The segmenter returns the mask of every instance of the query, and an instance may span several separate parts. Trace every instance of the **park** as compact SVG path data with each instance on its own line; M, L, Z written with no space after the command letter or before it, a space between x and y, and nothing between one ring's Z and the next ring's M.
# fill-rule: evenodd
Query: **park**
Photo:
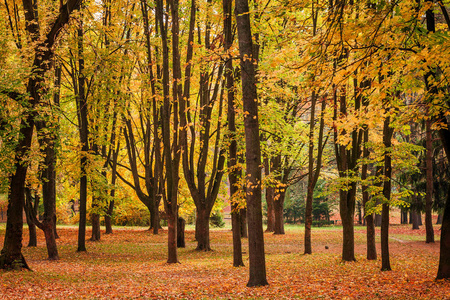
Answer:
M380 272L380 260L368 261L365 257L365 229L361 226L355 228L356 262L343 263L340 258L342 229L336 226L313 229L313 255L303 255L302 239L303 227L288 225L285 235L265 234L267 269L269 285L253 289L246 287L248 268L248 249L244 246L244 267L233 267L231 228L214 229L211 233L211 244L214 251L204 252L195 251L194 231L192 227L186 229L186 247L179 251L179 264L167 264L165 260L167 232L163 231L160 235L153 235L144 227L134 227L114 228L114 234L103 237L101 242L87 242L88 252L76 253L76 227L62 226L58 229L60 237L58 241L61 258L58 262L48 261L42 233L37 248L25 248L24 252L33 271L0 273L1 282L0 293L4 299L446 299L450 297L450 282L445 280L435 281L439 251L438 243L427 245L424 241L425 229L413 230L410 225L391 225L390 242L393 270L389 272ZM0 227L1 234L5 227Z

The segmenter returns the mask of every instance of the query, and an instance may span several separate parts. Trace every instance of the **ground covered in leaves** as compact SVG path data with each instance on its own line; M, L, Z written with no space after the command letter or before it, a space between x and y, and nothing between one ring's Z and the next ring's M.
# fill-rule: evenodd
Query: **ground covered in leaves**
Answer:
M77 229L72 227L59 227L59 251L61 259L55 262L46 260L46 250L43 235L39 232L37 248L24 248L23 252L33 272L26 271L0 272L0 299L234 299L238 298L267 299L450 299L450 281L434 281L437 270L439 254L439 229L436 230L437 243L425 245L424 230L411 230L409 225L391 226L390 240L391 262L393 271L385 272L380 271L380 258L376 261L366 261L365 256L365 230L362 226L355 229L357 262L345 263L340 261L342 231L341 227L313 228L313 255L303 255L303 227L289 227L285 235L265 234L267 275L269 286L247 289L248 271L247 240L243 238L245 267L238 268L232 267L232 238L230 229L213 230L211 234L212 252L195 252L194 232L188 229L186 233L187 247L179 250L180 264L166 264L167 230L156 236L144 228L116 228L113 235L103 235L101 242L87 242L88 252L76 253ZM0 227L0 244L3 245L4 229L4 223ZM25 227L24 245L28 239Z

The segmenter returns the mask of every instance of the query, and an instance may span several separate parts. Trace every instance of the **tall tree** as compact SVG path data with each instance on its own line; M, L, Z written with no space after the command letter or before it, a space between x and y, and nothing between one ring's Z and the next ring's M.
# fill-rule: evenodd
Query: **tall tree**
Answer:
M222 81L223 63L217 68L218 63L203 63L200 67L200 77L197 107L191 106L190 95L190 88L195 22L195 12L197 8L194 1L192 1L186 63L184 92L182 104L186 107L180 107L180 124L182 128L189 126L189 137L187 129L180 132L181 136L183 171L185 179L196 207L196 230L197 250L210 251L209 220L212 209L216 201L222 179L225 162L225 149L220 147L221 139L221 120L223 96ZM207 1L206 10L204 45L206 50L210 53L216 48L214 41L219 38L219 35L211 42L211 22L210 18L212 1ZM212 113L218 101L218 117L214 131ZM194 127L196 120L190 111L194 111L198 119L198 126ZM214 141L213 136L215 140L214 145L210 145L210 141ZM199 29L198 36L202 36Z
M260 139L258 117L258 103L253 52L253 47L248 0L237 0L235 9L238 34L242 87L242 94L244 109L244 119L246 154L246 186L247 218L249 230L249 254L250 276L247 286L251 287L267 285L264 246L264 238L262 224L261 191L261 162Z
M229 180L231 200L238 191L238 179L240 176L240 172L237 167L237 156L236 125L235 88L232 57L228 52L232 46L233 42L232 21L232 0L223 0L223 12L224 16L223 20L224 42L224 51L228 54L225 64L224 76L225 76L227 96L227 122L229 134L228 139L229 139L228 160ZM240 224L240 214L241 216L239 205L236 201L231 201L231 209L233 244L233 266L238 267L244 265L242 257L242 250Z
M24 101L24 103L30 110L25 112L21 123L19 140L16 147L15 166L15 170L10 179L10 188L8 194L8 216L4 244L0 257L0 268L4 269L15 268L29 268L21 251L22 246L23 212L25 189L25 181L28 165L23 160L31 144L32 140L34 123L36 115L33 111L41 101L42 97L46 92L44 76L51 67L50 63L54 55L54 44L63 27L68 23L71 13L80 6L80 0L68 0L65 4L61 6L58 14L48 27L46 33L41 33L39 20L37 14L35 2L30 0L22 0L25 18L25 29L29 39L33 44L34 57L31 70L27 84L27 96L7 93L18 101Z

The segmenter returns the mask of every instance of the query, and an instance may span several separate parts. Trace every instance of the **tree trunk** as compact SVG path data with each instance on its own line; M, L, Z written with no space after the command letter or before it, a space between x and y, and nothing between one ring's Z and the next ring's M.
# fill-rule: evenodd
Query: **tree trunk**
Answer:
M242 255L241 230L239 202L233 200L233 196L239 191L237 184L242 171L236 167L237 163L237 143L236 139L235 110L235 88L233 70L232 57L230 56L226 59L224 74L226 82L227 94L227 117L229 134L228 138L230 138L228 162L230 190L232 227L233 245L233 266L236 267L244 266ZM224 40L224 46L225 52L231 48L233 42L232 21L232 0L223 0Z
M252 38L248 0L236 0L236 4L235 11L238 34L241 70L242 92L244 111L247 113L244 118L244 124L246 151L246 189L247 215L249 230L249 265L250 277L247 285L248 287L269 285L266 278L265 256L264 247L264 237L262 223L261 194L261 160L259 127L256 84L256 76L254 64Z
M209 224L210 212L207 208L199 206L197 209L196 233L197 242L197 246L196 250L201 251L211 251L210 245Z
M265 197L267 206L267 225L266 232L273 232L274 230L275 217L274 204L274 187L273 187L268 183L266 183L265 193ZM264 165L265 177L268 177L270 174L270 163L268 158L264 158Z
M401 211L401 224L409 224L408 221L408 212L406 210L402 208Z
M277 188L276 191L276 195L274 201L275 225L274 228L274 234L285 234L284 225L284 217L283 212L285 196L286 193L285 190L281 191L277 191Z
M0 254L0 269L29 269L29 268L21 252L22 246L23 220L23 212L25 199L24 196L25 182L28 165L22 163L22 159L29 148L31 144L34 125L33 117L30 113L26 119L21 122L20 137L16 150L15 161L15 171L11 177L8 198L7 221L3 248Z
M242 238L248 238L248 234L247 217L247 208L243 209L241 209L239 213L240 215L240 234Z
M100 241L101 236L100 225L100 215L97 213L91 213L91 220L92 230L91 241ZM99 209L97 208L93 206L94 209Z
M48 255L48 260L58 260L59 257L57 249L55 231L56 221L56 217L55 213L56 209L56 157L55 148L56 134L51 127L48 126L46 122L40 121L36 121L36 128L38 132L38 139L41 150L44 157L44 161L42 165L39 166L41 172L43 204L44 206L44 217L42 223L42 227L45 237Z
M114 209L114 200L111 200L109 204L108 209L106 213L104 218L105 224L105 234L111 234L113 233L112 226L112 216Z
M88 116L85 88L84 62L83 45L83 38L84 34L82 21L80 19L78 30L77 28L78 42L78 68L79 72L78 83L77 108L78 112L79 128L81 148L80 169L80 187L79 212L80 216L79 220L78 239L78 244L77 251L79 252L86 251L85 241L86 237L87 198L87 190L88 182L87 177L88 161L87 154L89 150L89 141Z
M438 271L436 279L450 279L450 193L448 193L447 199L445 205L442 220L441 232L440 245L440 254ZM447 125L446 129L440 129L439 134L441 138L442 143L444 147L448 162L450 163L450 133L447 120L444 115L441 120L444 120Z
M410 218L412 222L412 229L414 230L418 230L419 228L419 214L415 211L411 211L411 218Z
M177 237L177 247L180 248L185 248L185 226L186 222L183 218L179 217L178 216Z
M366 213L366 206L369 201L369 194L367 190L368 186L364 182L367 178L368 165L365 162L362 166L361 177L362 183L363 181L362 190L363 205L364 213L365 217L364 218L366 226L366 230L367 250L366 256L367 260L376 260L377 258L375 236L375 226L374 222L373 213L370 214ZM363 156L366 160L370 154L368 149L367 144L369 140L369 129L365 127L364 132Z
M426 195L425 216L426 238L426 243L434 243L434 231L432 221L432 204L433 198L432 200L433 192L433 164L432 160L433 156L432 139L431 119L427 119L426 122Z
M340 214L342 222L343 232L343 236L342 261L356 261L355 257L354 248L354 198L351 194L351 191L344 191L340 190Z
M381 250L382 264L381 271L390 271L391 269L390 263L389 246L389 222L390 220L389 215L391 196L392 165L391 153L389 149L392 147L392 140L393 130L390 126L390 117L388 117L384 120L383 137L383 143L385 148L384 157L384 175L385 179L383 187L383 191L384 201L382 208L381 240Z
M36 226L33 220L32 215L34 213L36 217L36 210L38 202L36 197L35 201L33 206L32 201L31 189L27 188L25 190L25 199L26 203L25 207L26 219L29 231L29 242L27 247L36 247L37 245L37 241Z
M436 224L438 225L442 224L443 216L443 214L441 213L439 213L437 219Z
M312 254L311 232L312 222L312 213L313 191L313 185L308 184L307 196L306 200L305 209L305 226L304 247L304 254Z

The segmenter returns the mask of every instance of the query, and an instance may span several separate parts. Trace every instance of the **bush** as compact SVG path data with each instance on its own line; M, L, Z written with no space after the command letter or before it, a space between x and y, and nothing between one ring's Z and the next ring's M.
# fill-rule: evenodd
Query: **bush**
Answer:
M334 225L334 221L324 220L316 220L312 221L312 226L317 227L327 226Z
M210 223L211 227L218 228L222 228L225 226L225 222L223 221L223 217L221 213L215 212L211 214L210 219Z

